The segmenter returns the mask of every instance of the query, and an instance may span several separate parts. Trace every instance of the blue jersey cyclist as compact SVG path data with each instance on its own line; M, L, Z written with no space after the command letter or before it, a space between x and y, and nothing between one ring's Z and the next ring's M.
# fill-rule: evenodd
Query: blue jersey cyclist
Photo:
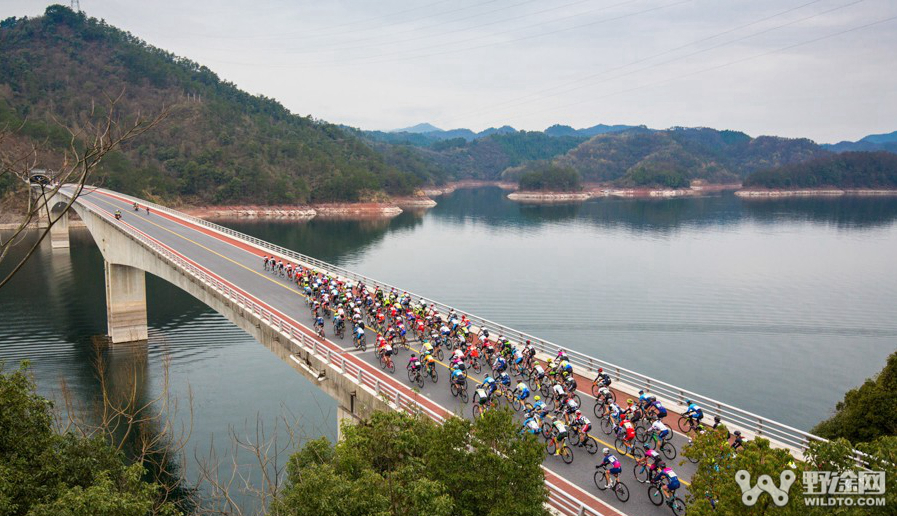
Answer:
M676 474L672 469L667 467L665 463L661 461L657 465L657 472L652 480L652 483L661 483L661 488L664 492L665 497L672 497L677 489L681 486L680 482ZM668 480L665 484L661 482L664 479Z
M511 379L507 372L503 372L499 375L498 379L500 383L506 387L510 387Z
M703 417L703 413L702 409L690 400L686 400L685 403L687 405L687 409L683 415L687 417L691 417L700 423Z
M507 366L506 360L501 356L499 355L493 363L492 368L495 372L504 372Z
M534 403L532 411L535 413L538 413L541 418L545 418L548 414L549 410L547 406L543 400L542 402L541 396L537 395L534 398Z
M519 400L523 401L527 399L530 395L530 391L527 385L521 380L516 386L513 392Z
M480 388L484 390L487 394L490 398L497 388L497 385L495 381L491 376L487 374L484 380L480 386Z
M461 384L465 383L465 376L464 372L461 368L457 367L452 370L451 377L451 382L457 384Z

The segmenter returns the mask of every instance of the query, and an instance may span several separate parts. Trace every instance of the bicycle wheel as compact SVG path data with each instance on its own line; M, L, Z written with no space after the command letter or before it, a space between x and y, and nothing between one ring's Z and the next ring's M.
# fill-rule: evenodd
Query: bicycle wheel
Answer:
M476 403L475 402L472 409L472 413L474 418L477 418L482 415L483 410L482 406Z
M591 387L591 390L592 396L596 398L599 397L600 393L599 389L600 389L599 385L595 383L593 383Z
M607 483L603 469L599 469L594 472L593 480L596 486L599 490L603 491L607 489Z
M603 417L604 413L604 405L596 401L596 402L593 408L594 415L598 418L599 418Z
M396 369L395 367L395 363L393 360L389 360L387 366L387 370L393 375Z
M640 426L635 427L636 435L636 439L640 442L645 443L647 438L647 433L646 429Z
M456 383L451 383L450 387L450 391L453 397L457 397L460 391L459 387Z
M585 442L584 448L585 448L587 452L591 455L595 455L598 451L599 447L597 442L593 437L588 437Z
M459 396L462 401L466 404L468 401L468 392L466 388L466 387L460 390Z
M660 489L655 485L651 485L648 489L649 500L656 506L660 506L664 501L664 497Z
M686 506L684 502L681 498L676 497L669 504L674 514L678 516L684 516L686 513Z
M386 369L387 365L387 361L385 356L384 355L380 355L379 360L379 364L381 368L382 369Z
M551 426L547 421L543 421L542 424L541 428L541 432L543 436L546 440L550 438L551 430Z
M580 397L578 394L574 394L573 399L575 399L577 403L577 406L581 407L582 406L582 402Z
M647 465L639 464L638 463L634 465L633 471L635 479L640 483L647 483L649 478L650 473Z
M660 450L666 458L668 460L673 460L677 455L677 450L673 444L665 441L663 441L660 446Z
M476 373L480 373L482 371L482 367L479 361L480 360L474 359L472 362L472 368Z
M366 341L363 337L360 341L360 347L362 351L366 351Z
M684 433L688 433L692 428L691 423L691 419L684 416L681 416L678 421L678 426L680 430Z
M613 425L612 421L608 418L603 418L600 424L601 431L602 430L606 435L610 435L612 431Z
M564 463L568 464L572 463L574 458L572 450L569 447L565 446L561 449L561 457Z
M444 359L444 357L443 352L441 347L437 348L435 355L440 361Z
M570 445L575 446L579 445L581 440L581 437L578 431L571 429L571 431L570 435L568 439Z
M618 453L626 455L625 454L627 453L627 448L626 444L623 440L618 437L619 438L616 438L614 443L614 447Z
M519 412L522 407L522 404L520 400L516 397L514 397L511 403L511 407L512 406L514 410Z
M630 495L628 487L622 482L618 481L614 487L615 494L620 501L624 502L628 501Z
M433 383L437 383L438 379L438 373L437 369L434 367L431 369L430 376Z
M417 379L416 380L416 375L414 370L408 367L407 372L408 378L410 383L416 383Z
M550 440L546 445L546 451L549 455L553 455L556 451L556 443L552 440Z

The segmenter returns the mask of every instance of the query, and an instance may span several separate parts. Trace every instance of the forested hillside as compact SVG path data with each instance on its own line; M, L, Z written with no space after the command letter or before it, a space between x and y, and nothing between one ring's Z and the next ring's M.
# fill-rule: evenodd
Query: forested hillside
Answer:
M31 132L24 137L58 150L66 143L65 133L60 131L53 117L68 127L82 126L94 102L101 106L105 95L115 96L124 91L121 107L124 115L159 111L164 105L173 108L167 121L107 158L97 179L117 190L161 200L210 203L248 202L261 203L296 203L310 201L355 200L380 191L396 194L410 194L418 184L435 179L393 167L366 143L330 123L292 114L275 100L247 94L203 66L146 44L137 37L59 5L48 7L42 18L8 18L0 23L0 118L14 127L27 118ZM436 169L419 167L413 169L425 174Z
M623 186L647 186L676 187L687 186L691 180L700 179L715 183L737 182L753 171L802 161L829 154L812 141L805 139L792 139L764 136L753 138L743 133L734 131L721 131L705 128L676 128L660 131L636 128L622 132L598 135L553 160L556 166L574 168L586 182L610 182ZM515 180L528 171L526 166L504 171L504 179Z
M897 154L886 152L845 152L815 159L807 162L792 164L777 168L756 172L745 179L744 186L776 189L833 187L855 189L897 189Z

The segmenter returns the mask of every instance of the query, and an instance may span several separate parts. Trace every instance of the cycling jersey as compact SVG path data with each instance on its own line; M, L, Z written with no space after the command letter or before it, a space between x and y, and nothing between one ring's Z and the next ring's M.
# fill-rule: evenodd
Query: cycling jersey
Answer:
M621 464L619 460L612 454L607 454L604 458L601 464L610 466L609 470L611 474L619 474L622 470Z
M671 492L679 488L681 484L675 472L670 468L664 468L663 470L658 472L654 480L659 481L664 477L668 479L667 487Z

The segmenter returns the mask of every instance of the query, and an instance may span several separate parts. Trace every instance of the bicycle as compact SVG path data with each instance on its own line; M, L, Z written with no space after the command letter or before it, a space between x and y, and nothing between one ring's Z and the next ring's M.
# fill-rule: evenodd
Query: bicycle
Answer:
M611 480L608 482L608 477L605 473L607 464L597 465L593 480L597 488L602 491L611 488L618 499L622 502L628 501L630 494L629 489L623 482L619 480L619 474L610 474Z
M379 362L381 368L387 370L391 373L395 373L395 365L391 357L385 353L381 352L379 355Z
M633 468L634 478L640 483L644 484L649 482L652 477L654 470L652 466L648 464L648 457L642 457L637 460Z
M323 324L317 325L316 323L315 328L316 333L321 339L325 338L324 328Z
M644 435L644 439L640 439L641 442L649 443L653 449L660 451L665 456L667 460L673 460L677 455L677 450L671 441L672 435L671 433L662 439L658 436L656 432L652 430L652 431ZM636 438L638 439L638 430Z
M689 415L690 416L681 416L678 421L678 426L680 430L684 433L688 433L693 430L697 430L701 425L699 421L693 416Z
M435 364L426 364L424 372L426 376L430 377L433 383L437 383L438 379L438 372L436 368Z
M549 455L553 455L557 452L561 457L564 463L571 464L574 458L572 450L567 445L565 439L561 441L559 451L558 448L558 444L556 436L552 435L549 441L546 445L546 450Z
M599 447L596 439L590 435L586 435L584 444L582 440L582 435L575 426L571 426L572 433L570 438L571 442L571 445L576 446L583 444L583 446L590 455L595 455L598 451Z
M659 506L665 503L672 511L677 516L684 516L686 512L686 506L684 501L680 498L676 496L674 491L667 494L662 487L662 481L652 481L648 491L649 498L652 504Z
M337 320L334 324L334 333L341 339L343 339L345 334L345 323L341 320Z
M366 337L363 335L360 336L356 335L353 338L353 343L356 348L362 351L366 351Z
M408 367L408 377L410 382L417 384L419 388L424 388L424 377L421 371L423 365L415 368Z
M635 444L635 439L628 441L622 439L618 436L615 440L614 447L618 453L632 456L637 459L644 456L644 452L642 448Z
M487 410L497 408L497 402L489 396L481 389L477 389L474 395L472 412L475 419L476 418L483 415Z
M464 403L468 403L468 397L467 382L465 378L464 381L460 384L453 381L450 387L451 392L454 397L459 397Z

